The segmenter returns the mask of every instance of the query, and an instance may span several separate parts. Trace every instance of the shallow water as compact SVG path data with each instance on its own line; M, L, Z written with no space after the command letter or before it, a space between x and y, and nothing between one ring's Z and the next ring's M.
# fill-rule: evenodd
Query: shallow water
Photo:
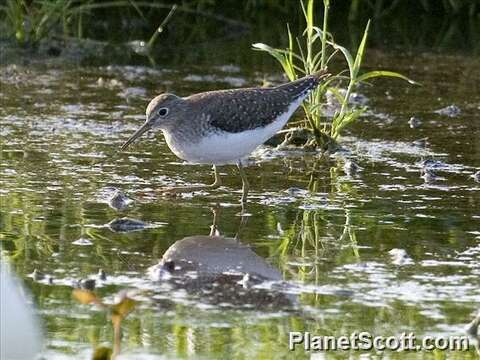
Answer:
M79 279L93 278L103 268L107 280L96 280L96 292L106 303L113 303L115 295L126 288L138 304L122 323L121 358L140 359L163 358L309 358L310 353L288 351L288 331L308 331L320 335L344 335L364 330L376 335L392 335L413 331L419 337L461 335L480 305L480 184L471 177L480 167L480 90L480 66L477 59L459 56L421 55L387 55L372 50L368 66L399 71L423 84L417 88L395 80L382 80L359 90L368 99L369 113L342 138L344 150L326 159L294 149L277 150L263 146L252 157L247 170L252 187L247 217L239 217L240 180L233 167L221 167L225 186L218 190L184 195L178 198L162 198L155 189L176 184L209 183L213 179L210 167L186 165L170 152L160 134L149 134L123 154L118 148L142 122L145 105L157 92L170 91L182 95L209 89L259 85L264 73L222 63L214 67L151 68L120 66L99 67L5 66L0 69L1 202L0 237L3 250L33 295L46 328L46 359L88 358L99 344L112 346L113 330L108 315L95 307L78 303L71 294ZM373 358L424 359L441 358L474 359L473 347L469 353L363 353ZM118 188L134 201L121 211L108 202ZM421 177L422 161L429 160L439 178L427 184ZM170 276L152 266L172 258L178 268ZM454 103L461 113L453 118L434 112ZM317 358L358 358L360 353L329 352ZM347 159L353 160L362 168L353 176L343 170ZM34 280L30 275L36 269L53 280ZM412 129L407 122L414 115L422 121L419 127ZM269 69L273 83L282 81L276 68ZM223 236L206 243L203 237L216 232ZM124 218L137 221L131 232ZM178 258L190 265L180 267Z

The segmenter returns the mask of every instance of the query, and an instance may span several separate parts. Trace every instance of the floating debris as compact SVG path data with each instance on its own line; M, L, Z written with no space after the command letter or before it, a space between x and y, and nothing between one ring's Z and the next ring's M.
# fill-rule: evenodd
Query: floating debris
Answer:
M121 218L112 220L108 225L108 226L112 231L117 232L126 232L142 230L146 227L146 224L140 220L133 219L125 217Z
M295 187L291 187L284 191L287 193L292 196L299 197L303 197L307 195L308 193L308 191L307 190Z
M409 126L413 129L418 128L421 126L422 122L418 117L411 117L408 122Z
M46 276L45 274L36 269L34 269L34 271L29 275L33 280L38 281L44 280Z
M249 273L245 273L243 277L238 283L245 289L247 289L251 287L252 283L250 278L250 274Z
M29 275L34 281L41 282L48 284L53 284L53 280L52 276L45 274L41 272L37 269L33 269L35 270Z
M358 164L349 159L347 159L344 164L344 168L343 166L344 171L348 176L352 176L356 175L361 168L360 168Z
M145 41L139 40L135 40L128 42L125 44L129 49L138 54L143 56L147 56L151 53L151 49Z
M158 281L167 280L171 278L172 274L175 269L175 262L171 260L166 260L168 261L161 261L160 263L150 267L147 271L149 278L153 281Z
M223 82L235 87L241 87L246 85L247 81L240 77L228 76L206 75L201 75L191 74L186 76L183 80L185 81L198 82Z
M232 73L236 73L240 72L241 68L239 66L231 64L227 64L229 65L222 65L214 66L214 68L220 71L225 72Z
M82 237L79 238L79 239L71 243L74 245L85 246L89 246L93 244L93 242L86 238Z
M424 138L418 139L413 141L413 144L416 146L422 147L423 148L427 146L428 144L428 138L426 137Z
M98 273L97 274L98 279L102 281L105 281L107 278L107 276L104 270L103 269L99 269Z
M436 160L431 159L428 159L424 160L417 164L423 169L448 169L449 167L449 165L443 162Z
M117 94L119 97L126 98L139 97L141 98L146 96L146 89L139 87L127 87Z
M122 82L116 79L105 80L103 77L99 77L97 80L96 85L99 87L106 87L111 89L116 88L123 88L124 86Z
M421 172L421 178L423 178L426 184L427 183L432 183L438 180L439 178L434 172L434 171L428 168L424 168Z
M96 283L95 279L81 279L78 284L81 289L93 291L95 289Z
M471 176L476 182L480 182L480 171L477 171L476 173Z
M433 112L435 113L446 116L451 117L455 117L461 114L461 109L457 106L452 104L446 107L439 109Z
M133 200L126 196L122 191L117 189L113 194L109 200L108 203L111 208L117 210L121 211L128 207L132 202L133 204Z
M412 264L413 262L412 258L407 254L406 250L402 249L394 248L387 253L391 256L393 264L401 266L404 265Z

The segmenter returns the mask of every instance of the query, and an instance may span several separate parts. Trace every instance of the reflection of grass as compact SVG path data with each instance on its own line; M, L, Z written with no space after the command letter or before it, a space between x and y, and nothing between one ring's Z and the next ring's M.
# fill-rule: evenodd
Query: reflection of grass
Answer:
M334 225L326 218L326 214L323 209L317 209L315 210L300 210L297 214L296 218L292 226L284 235L276 248L275 254L280 257L280 261L285 264L289 258L294 257L309 258L318 259L326 256L333 251L336 251L338 245L344 245L348 244L352 250L351 255L359 259L356 236L352 222L352 217L351 213L347 208L345 211L345 222L342 228L342 232L338 233L338 227ZM299 273L305 273L305 268L301 267ZM332 247L332 242L336 245Z
M293 225L280 241L276 250L280 265L283 269L289 271L287 276L306 284L320 285L325 282L325 258L335 262L339 259L343 262L356 262L360 260L355 229L352 223L352 215L349 209L345 209L345 221L340 234L337 226L333 225L326 217L324 210L300 210ZM319 307L324 299L323 295L313 292L301 294L302 302ZM305 263L292 268L288 263L296 258Z
M254 49L267 52L279 62L288 78L292 81L309 74L313 74L326 69L328 65L337 54L342 54L348 66L347 71L348 77L345 77L342 73L329 79L312 93L303 105L306 119L305 126L314 134L316 145L328 148L331 142L335 141L345 128L356 121L364 112L365 108L355 108L351 106L350 98L355 88L362 82L377 77L397 77L411 82L408 78L398 73L387 71L371 71L360 75L360 70L364 57L370 22L366 25L362 39L355 55L351 54L349 50L335 43L333 37L328 31L328 20L330 4L330 0L323 0L324 6L322 28L316 26L314 18L314 0L308 0L306 6L301 2L305 23L305 29L301 37L294 40L289 27L287 26L289 42L287 49L277 49L262 43L253 44ZM327 120L323 113L322 108L327 90L333 93L341 105L331 119ZM332 86L333 83L340 83L347 79L347 89L343 95L338 86Z
M326 210L322 208L299 210L291 227L284 233L282 237L272 250L272 256L278 258L279 264L286 276L300 281L306 284L321 284L324 280L325 270L328 263L325 258L334 263L354 263L360 261L360 256L354 222L363 222L363 219L356 219L351 210L343 205L344 223L342 224L332 220L331 216L339 216L338 211ZM356 188L347 181L342 181L338 178L337 167L330 168L330 177L319 176L315 169L319 162L313 165L314 170L311 175L309 186L310 191L327 192L325 208L332 208L327 204L335 205L341 202L343 197L356 198ZM303 301L318 306L322 296L312 293L302 294ZM298 266L290 266L289 261L300 262ZM313 200L312 205L318 204L318 200Z

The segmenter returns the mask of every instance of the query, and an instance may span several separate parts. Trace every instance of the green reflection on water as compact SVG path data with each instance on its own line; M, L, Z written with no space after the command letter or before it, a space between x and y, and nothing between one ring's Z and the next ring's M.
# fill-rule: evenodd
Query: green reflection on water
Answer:
M88 353L101 344L112 344L113 332L108 314L78 303L71 297L73 281L94 276L102 268L110 279L96 290L100 297L108 299L122 289L132 288L143 292L138 307L123 322L122 352L134 358L139 354L163 354L170 357L237 358L308 358L310 354L287 352L288 331L309 331L316 334L342 335L361 330L383 335L414 331L418 336L463 334L463 326L470 321L480 299L478 233L479 221L479 186L469 176L480 163L479 124L474 121L480 100L478 89L478 63L468 58L423 56L425 71L416 67L410 70L424 86L416 91L381 83L374 89L364 88L374 112L388 114L387 119L371 114L343 142L363 169L358 176L348 177L343 170L343 160L334 158L318 160L315 155L278 157L246 169L252 184L252 201L247 210L252 214L239 232L239 180L228 167L222 168L226 187L190 198L168 199L155 196L154 189L176 181L208 183L211 175L209 166L184 166L168 151L160 135L146 139L125 155L114 152L142 119L143 108L148 98L159 90L157 82L181 94L229 86L226 73L218 72L216 82L184 80L188 75L203 72L197 69L159 73L147 79L140 73L128 80L128 69L85 68L57 70L32 67L24 83L12 83L2 74L1 145L1 193L0 236L2 247L33 294L47 330L48 358ZM202 294L165 287L148 279L147 269L158 262L167 250L187 236L209 234L213 219L211 209L217 203L222 203L217 224L222 235L232 237L239 233L239 243L247 245L282 274L287 288L266 289L276 296L293 295L292 305L275 309L218 305L214 299L221 291ZM448 180L429 186L422 183L416 163L428 156L454 166L440 173ZM118 187L136 199L135 205L122 213L109 207L103 194L108 187ZM104 224L124 216L160 225L132 233L115 233ZM144 87L146 95L124 98L119 88L99 88L95 85L99 75L121 80L125 87ZM433 359L475 359L473 350L468 353L390 353L390 358ZM387 251L394 248L404 248L414 263L407 266L394 265ZM431 111L454 102L463 109L458 118L442 118ZM35 268L53 277L53 286L27 277ZM408 129L407 120L413 113L423 117L424 126L417 130ZM420 156L411 141L428 136L428 147ZM411 68L414 58L395 59L398 72ZM236 76L253 85L260 80L241 69ZM395 61L380 53L371 66ZM471 75L456 76L445 71L454 67ZM82 237L92 243L85 247L73 244ZM346 358L344 353L327 353L327 358ZM45 88L53 94L38 95Z

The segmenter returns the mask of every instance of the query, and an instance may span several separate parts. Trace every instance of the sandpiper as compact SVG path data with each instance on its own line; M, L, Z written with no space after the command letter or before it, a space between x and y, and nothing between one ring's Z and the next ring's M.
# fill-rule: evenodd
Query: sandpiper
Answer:
M180 97L170 93L165 93L157 96L147 105L145 122L120 148L125 149L134 141L150 129L161 129L168 146L176 156L190 163L213 165L215 180L212 185L177 187L163 189L162 192L185 192L208 188L217 188L222 184L216 165L236 164L242 179L242 203L246 203L249 186L242 164L242 160L281 129L311 91L315 89L328 74L322 71L276 87L264 88L244 88L203 92L186 97Z

